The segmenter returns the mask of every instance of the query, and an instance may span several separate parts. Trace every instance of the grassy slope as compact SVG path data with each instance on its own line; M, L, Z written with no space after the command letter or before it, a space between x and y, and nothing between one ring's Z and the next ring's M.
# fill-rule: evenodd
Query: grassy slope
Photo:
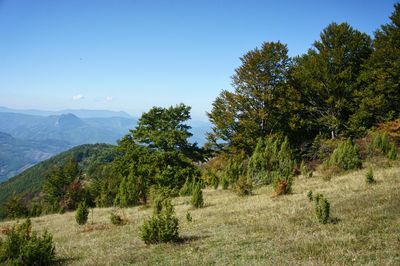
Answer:
M329 264L359 264L400 265L400 166L375 170L376 184L366 186L364 176L365 170L334 178L330 181L323 181L320 177L296 179L293 195L271 198L273 193L270 187L264 187L256 190L254 196L241 198L228 191L206 189L204 195L207 206L203 209L193 210L188 203L189 198L176 198L174 202L180 223L180 232L185 239L184 243L147 246L138 237L138 226L152 213L150 208L137 207L125 210L126 217L131 221L128 225L118 227L110 224L109 219L110 209L94 209L94 226L80 227L76 225L73 213L52 215L33 219L34 228L39 229L47 228L54 236L58 254L67 264L80 265L131 264L156 265L154 264L181 265L215 264L222 265L258 265L273 264L277 265L310 264L318 265ZM305 195L310 189L324 194L331 202L331 213L336 222L325 225L319 224L316 220L313 207ZM188 223L185 218L187 211L191 212L194 222ZM6 227L10 222L0 224Z

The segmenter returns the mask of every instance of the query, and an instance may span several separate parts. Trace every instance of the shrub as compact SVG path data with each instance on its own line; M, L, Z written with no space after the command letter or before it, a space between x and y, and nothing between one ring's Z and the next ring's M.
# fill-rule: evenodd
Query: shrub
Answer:
M198 184L194 186L194 188L192 192L191 203L195 208L200 208L204 206L203 194L201 188L201 186L198 182Z
M328 163L329 166L336 166L343 170L359 169L362 165L361 157L360 157L358 145L354 143L351 139L347 139L347 141L340 143L337 148L336 148L332 154Z
M292 152L289 146L288 138L283 139L275 136L270 136L264 140L260 139L254 152L249 160L247 172L247 176L257 183L266 184L273 183L275 189L278 195L285 194L291 192L291 188L293 180L293 171L295 163L292 157Z
M230 184L234 184L237 182L241 175L243 175L245 171L244 170L244 164L243 164L241 156L237 156L236 158L233 158L229 160L225 169L225 177L228 181Z
M315 211L317 218L320 223L325 224L328 222L330 215L330 204L326 198L321 194L317 194L314 198L315 207Z
M211 184L214 189L218 189L219 184L219 180L218 176L214 173L211 173Z
M310 189L310 191L308 191L307 196L310 202L314 201L313 200L313 193Z
M191 195L194 187L194 183L190 178L186 178L186 180L184 184L180 190L179 193L180 196L187 196Z
M20 224L14 225L11 230L6 233L5 241L0 241L0 263L8 265L50 265L54 264L55 256L55 248L53 242L52 235L46 231L41 236L31 230L31 222L28 218L24 223Z
M115 212L112 212L110 215L110 220L112 224L117 225L121 225L125 224L125 222L123 218L122 219L121 215Z
M79 225L83 225L87 223L89 211L88 207L85 202L80 202L76 211L75 217L76 221Z
M396 160L397 158L397 149L395 144L393 142L390 146L390 148L387 154L387 158L391 160Z
M370 184L375 182L372 168L369 168L369 169L366 173L365 177L367 185L368 184Z
M397 151L396 144L391 141L387 133L385 131L384 133L378 132L375 136L370 146L370 151L372 154L376 154L377 152L385 155L388 159L392 160L396 160L397 158Z
M154 213L152 217L148 220L144 222L140 229L140 235L143 241L147 244L155 244L163 242L171 242L179 240L179 235L178 228L179 230L178 220L175 215L173 207L170 200L164 200L162 203L162 207L160 213Z
M221 186L223 190L224 190L228 189L229 185L229 182L225 175L223 175L223 177L221 179Z
M189 211L188 213L187 211L186 215L186 219L188 222L192 222L192 217Z
M251 179L244 175L242 175L237 182L235 188L236 193L240 196L244 196L251 195L252 193L253 188L253 184Z

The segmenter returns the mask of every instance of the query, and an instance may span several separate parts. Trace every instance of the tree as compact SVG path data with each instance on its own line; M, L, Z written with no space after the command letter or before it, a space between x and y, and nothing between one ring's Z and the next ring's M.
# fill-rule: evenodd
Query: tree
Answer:
M156 107L152 108L140 118L136 127L120 140L117 149L120 154L113 163L113 168L117 176L121 176L118 195L116 199L118 203L125 198L124 194L134 192L135 201L146 204L148 188L153 185L175 189L179 189L184 183L187 178L191 178L199 175L199 168L193 163L202 160L202 150L198 148L196 143L192 144L187 140L191 135L189 126L185 123L190 117L190 107L183 104L167 108ZM123 179L132 175L132 189L124 189L128 181Z
M307 54L297 58L295 61L295 65L291 73L292 81L297 90L301 96L301 103L305 109L301 116L305 122L304 126L314 131L321 131L330 135L334 138L341 134L348 134L349 120L350 116L354 113L357 107L353 101L354 95L358 88L357 80L360 74L361 66L368 58L372 51L371 46L371 40L369 36L354 29L347 23L336 24L332 23L321 32L320 40L315 42L313 49L310 49Z
M212 110L208 115L210 120L213 124L212 133L209 134L209 141L219 148L229 150L236 153L243 151L249 156L256 145L258 138L263 137L276 132L283 132L287 133L293 127L293 123L291 113L292 101L289 99L297 96L295 92L289 85L288 80L288 73L291 66L292 62L288 55L288 51L287 46L279 42L264 42L262 46L246 53L241 59L242 65L236 69L232 78L234 91L232 92L226 90L222 91L213 104Z
M394 5L395 10L390 17L391 22L381 26L381 28L375 32L375 38L373 42L373 52L364 67L359 79L362 90L358 91L356 101L358 105L358 110L351 118L354 127L354 131L363 131L380 122L398 118L400 114L400 22L400 2Z

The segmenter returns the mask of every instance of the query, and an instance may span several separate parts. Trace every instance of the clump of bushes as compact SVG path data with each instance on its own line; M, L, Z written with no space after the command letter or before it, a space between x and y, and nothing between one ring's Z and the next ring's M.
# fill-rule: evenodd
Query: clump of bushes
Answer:
M178 228L179 230L178 220L175 215L173 207L169 199L164 199L161 204L161 208L155 208L154 211L153 216L143 223L143 224L140 228L140 236L143 241L147 244L155 244L165 242L173 242L179 240L179 235Z
M293 171L295 164L289 144L288 139L274 136L271 136L265 139L260 139L253 154L252 155L249 160L247 172L247 176L256 183L263 184L273 184L277 195L287 194L291 192L293 179Z
M229 182L225 175L223 177L222 175L221 182L221 186L223 190L224 190L228 189L229 185Z
M328 166L341 168L339 169L344 170L358 169L362 167L362 161L360 156L359 149L358 145L354 143L351 139L347 139L347 140L339 144L338 146L333 152L328 162Z
M195 185L193 191L192 190L191 202L192 206L193 206L196 208L200 208L204 206L204 201L200 183L199 183Z
M79 225L83 225L87 223L89 213L89 209L85 202L80 202L76 211L75 216L76 221Z
M6 238L3 240L0 239L0 264L11 265L50 265L54 264L55 258L55 247L53 243L52 235L46 231L40 235L32 231L31 222L28 218L24 223L20 224L14 225L11 230L6 233Z
M179 192L179 195L182 196L189 196L191 195L194 188L195 184L192 180L191 178L186 178L184 185L181 188Z
M247 196L252 194L253 187L253 183L251 179L244 175L242 175L237 182L235 188L236 193L240 196Z
M369 168L367 172L366 171L365 179L367 184L371 184L375 182L374 177L374 176L372 168Z
M330 204L326 198L321 194L317 194L314 198L315 210L316 215L319 222L323 224L324 224L328 223L330 215Z
M379 153L381 153L385 155L388 159L392 160L396 160L397 158L397 151L396 144L390 140L388 134L385 132L378 132L375 136L370 146L370 153L374 154Z

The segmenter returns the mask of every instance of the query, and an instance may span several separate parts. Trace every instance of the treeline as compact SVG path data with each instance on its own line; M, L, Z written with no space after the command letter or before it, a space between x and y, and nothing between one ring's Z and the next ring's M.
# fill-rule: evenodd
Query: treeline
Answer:
M338 172L361 168L363 159L372 156L387 156L391 161L397 158L396 136L381 132L374 128L379 125L384 132L390 132L389 127L399 127L400 98L400 4L396 4L390 22L376 31L373 39L345 23L328 25L306 54L293 58L289 58L287 46L279 42L267 42L241 57L242 65L236 69L232 79L233 91L223 90L216 99L208 116L213 124L212 132L208 134L208 142L202 149L188 141L191 134L187 122L190 118L190 107L182 104L167 108L155 107L142 115L136 127L120 140L115 148L89 163L89 167L83 168L78 158L73 157L49 170L41 191L26 204L20 195L13 195L4 206L9 217L75 210L82 201L89 206L106 207L111 206L126 207L149 203L160 195L165 198L181 195L189 195L205 186L234 190L241 196L250 195L254 186L272 184L277 195L291 193L295 175L312 176L316 163L321 163L328 177Z

